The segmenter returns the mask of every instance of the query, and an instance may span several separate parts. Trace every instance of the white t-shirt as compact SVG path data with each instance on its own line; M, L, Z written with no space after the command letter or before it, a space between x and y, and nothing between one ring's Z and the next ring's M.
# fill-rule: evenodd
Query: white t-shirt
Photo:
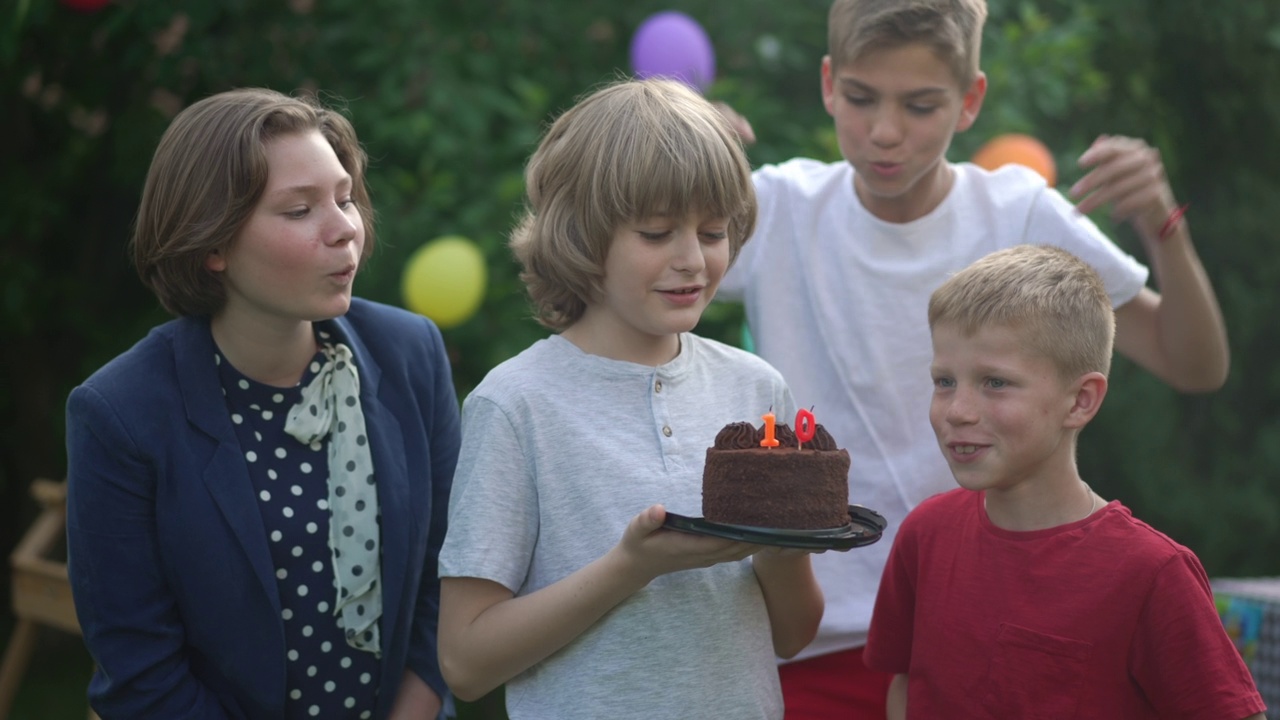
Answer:
M933 356L926 309L930 295L950 275L990 252L1022 243L1058 245L1082 258L1099 272L1115 307L1132 300L1147 281L1147 269L1121 250L1033 171L1012 165L991 173L967 163L955 164L955 184L946 199L930 214L909 223L889 223L872 216L855 196L853 167L846 162L826 163L801 159L759 169L753 176L760 203L758 226L720 287L718 299L742 299L758 354L781 371L800 406L814 405L814 415L851 454L850 501L877 510L890 522L881 542L844 553L825 553L812 559L826 597L826 609L817 639L797 659L864 645L876 591L898 523L927 496L956 487L927 419L932 387L929 368Z
M439 560L441 577L477 577L499 582L520 597L552 584L605 554L618 542L631 518L656 502L679 514L701 517L701 477L706 451L723 425L741 420L760 424L764 412L795 413L795 405L779 373L756 356L685 332L677 358L657 368L589 355L556 334L496 367L465 400L462 413L462 444L450 500L449 526ZM562 650L511 680L506 687L507 712L513 720L532 718L561 720L639 717L781 719L782 700L766 607L750 560L663 575L619 605Z

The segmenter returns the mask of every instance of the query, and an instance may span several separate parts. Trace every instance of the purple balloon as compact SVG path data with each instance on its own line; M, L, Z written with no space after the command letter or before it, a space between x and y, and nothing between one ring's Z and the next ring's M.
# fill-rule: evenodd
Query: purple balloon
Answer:
M636 30L630 46L630 57L633 70L639 78L664 76L680 80L702 91L706 90L714 79L715 71L714 52L708 35L694 19L679 11L665 11L650 16Z

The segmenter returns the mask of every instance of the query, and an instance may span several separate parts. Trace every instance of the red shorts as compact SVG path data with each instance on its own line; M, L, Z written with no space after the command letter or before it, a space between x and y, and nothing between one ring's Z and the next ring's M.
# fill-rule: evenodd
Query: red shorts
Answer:
M884 720L886 713L885 701L892 674L873 671L866 667L862 660L863 647L827 654L780 665L779 670L785 707L785 720Z

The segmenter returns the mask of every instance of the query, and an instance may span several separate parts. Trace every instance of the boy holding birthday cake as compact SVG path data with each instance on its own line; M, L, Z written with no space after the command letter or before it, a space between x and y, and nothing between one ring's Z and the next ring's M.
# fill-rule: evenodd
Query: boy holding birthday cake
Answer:
M779 720L784 714L775 657L791 657L811 641L822 615L823 601L806 554L664 529L665 511L699 514L704 455L724 423L758 416L768 407L792 414L797 409L779 373L756 356L691 333L755 222L756 206L747 159L733 130L709 103L679 82L650 80L613 84L587 97L553 123L527 166L528 211L511 239L540 322L557 332L492 370L463 403L462 444L450 503L449 528L441 553L440 656L444 677L457 696L472 700L504 684L510 718L696 717Z

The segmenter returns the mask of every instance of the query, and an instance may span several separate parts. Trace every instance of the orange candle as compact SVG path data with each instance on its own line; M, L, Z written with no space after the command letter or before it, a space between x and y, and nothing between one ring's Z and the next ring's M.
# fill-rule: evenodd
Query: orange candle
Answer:
M768 412L761 417L765 422L765 436L760 442L760 446L768 448L777 447L780 443L775 437L775 424L776 420L775 416L772 412Z
M808 410L802 408L797 411L795 422L795 431L799 449L803 442L807 442L813 439L816 431L816 423L814 415Z

